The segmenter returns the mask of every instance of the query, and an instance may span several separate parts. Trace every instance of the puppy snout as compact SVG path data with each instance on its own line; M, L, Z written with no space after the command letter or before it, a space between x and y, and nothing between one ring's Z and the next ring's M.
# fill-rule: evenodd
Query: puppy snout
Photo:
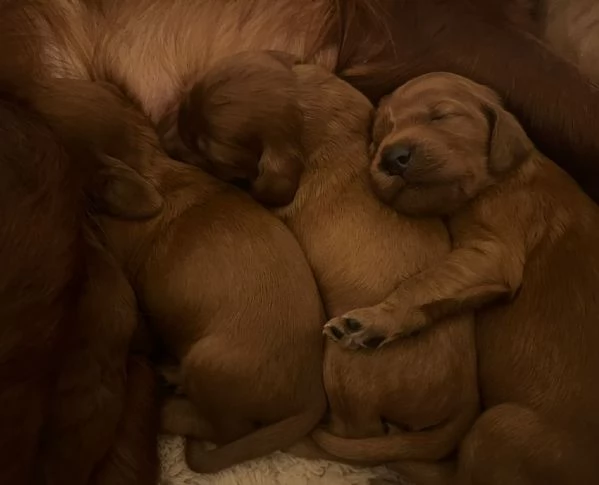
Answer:
M381 160L379 166L382 171L391 176L402 176L410 165L412 153L410 147L400 144L393 145L384 149L381 155Z

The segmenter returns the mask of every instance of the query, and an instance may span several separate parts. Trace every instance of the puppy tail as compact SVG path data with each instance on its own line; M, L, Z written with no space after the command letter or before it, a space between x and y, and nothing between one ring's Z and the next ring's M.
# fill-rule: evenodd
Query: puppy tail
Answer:
M328 453L341 459L369 463L377 463L401 461L441 460L454 451L460 440L467 430L464 420L455 420L445 423L442 427L421 431L403 432L399 434L365 438L345 438L334 435L323 429L316 429L311 436L318 446Z
M157 437L158 431L158 405L157 382L156 377L149 363L140 357L130 357L128 365L128 387L126 400L119 429L113 446L91 480L91 485L152 485L157 483L158 477Z
M188 439L186 447L186 458L188 466L194 471L200 473L214 473L239 463L267 455L273 452L288 448L310 433L322 418L326 409L326 400L323 393L314 406L303 413L283 420L276 423L259 429L237 440L211 451L205 451L199 441Z

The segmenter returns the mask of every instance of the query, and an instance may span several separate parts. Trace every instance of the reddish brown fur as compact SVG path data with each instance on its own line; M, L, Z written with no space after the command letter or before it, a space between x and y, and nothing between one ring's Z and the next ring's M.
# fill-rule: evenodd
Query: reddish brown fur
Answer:
M464 0L448 2L382 0L378 2L387 13L386 30L379 28L378 32L386 31L394 38L392 43L379 42L378 49L373 49L374 26L363 25L370 17L356 14L354 23L372 34L369 42L363 37L350 38L352 47L348 41L349 57L340 73L353 84L374 99L378 98L412 77L428 72L443 70L463 75L495 89L503 99L507 108L514 112L538 146L567 170L595 200L599 195L599 166L596 162L599 140L594 134L599 100L599 91L586 81L573 64L559 57L521 28L527 26L536 33L535 28L522 19L522 11L512 2L491 2L484 0Z
M157 122L175 105L213 62L240 51L270 49L285 51L335 70L375 100L415 75L437 70L445 70L465 75L497 90L543 150L564 166L594 198L599 194L598 140L594 131L599 111L599 92L586 82L573 65L561 59L522 29L535 30L525 17L532 7L524 0L509 2L478 0L440 1L372 0L320 0L306 4L301 0L253 0L234 2L184 0L168 5L152 0L128 0L124 2L109 0L70 2L63 0L7 0L1 9L3 44L11 46L3 55L19 53L31 73L111 80L123 86ZM30 5L25 18L23 5Z
M197 471L214 471L290 445L310 432L321 418L326 406L321 374L322 358L321 326L324 321L320 299L309 267L298 244L285 226L245 194L220 182L196 168L169 159L158 146L158 140L147 119L121 96L99 84L89 85L90 89L81 95L87 97L88 123L96 124L96 131L114 126L126 141L114 162L124 162L149 178L163 195L165 203L162 212L148 221L130 222L104 217L100 220L110 247L127 270L144 310L169 350L181 364L182 385L202 419L203 427L188 441L187 452L188 464ZM198 440L212 440L221 446L215 450L205 453ZM127 201L130 197L125 190L122 194Z
M78 268L81 263L81 238L78 225L81 220L81 201L77 172L71 167L67 156L39 115L24 101L2 93L0 104L0 185L0 224L2 228L0 242L0 361L0 483L19 485L30 482L47 406L60 361L59 357L65 334L71 331L75 324L74 306L77 300Z
M303 247L313 268L329 317L337 316L367 301L374 303L382 299L404 279L430 265L446 252L448 236L439 220L413 221L395 216L376 200L369 188L367 167L370 120L372 107L367 99L346 83L314 66L299 66L294 68L300 88L298 102L304 113L303 143L306 156L306 169L294 202L277 212L295 233ZM421 335L410 342L374 353L352 354L329 342L326 347L324 369L325 386L330 406L330 429L315 432L313 438L329 453L340 458L370 462L383 462L395 460L435 460L450 454L477 414L478 404L473 325L469 316L446 321L439 331ZM458 356L452 351L450 341L469 349Z
M113 444L101 463L97 465L95 473L90 482L93 485L151 485L157 482L158 472L157 439L158 418L156 382L154 371L144 357L134 356L128 359L127 372L127 394L124 404L124 408Z
M173 99L183 94L185 85L214 60L241 50L270 48L289 51L301 56L315 52L316 60L331 69L336 68L348 79L375 99L412 75L431 70L445 69L468 75L497 89L543 149L571 172L593 196L597 197L597 123L599 96L568 63L562 61L526 35L505 27L509 19L497 3L467 1L453 2L357 1L337 2L337 13L332 3L311 2L309 9L302 3L274 1L270 4L257 2L232 2L225 9L221 1L194 3L197 7L168 5L168 16L153 0L120 2L110 0L60 3L40 0L6 0L0 8L1 61L8 57L20 59L30 76L55 75L113 80L124 86L157 121ZM158 32L176 32L174 40L160 36ZM328 50L318 49L321 40L330 41ZM391 44L385 41L389 34L396 40ZM190 72L180 66L193 66ZM390 14L380 14L386 8Z
M113 483L152 484L157 478L156 434L157 406L153 375L141 360L128 358L131 341L140 324L135 295L120 267L104 247L103 235L93 222L85 220L85 243L82 263L85 273L77 308L77 325L71 331L50 414L44 432L44 445L41 450L37 470L47 484L78 485L90 482L109 485ZM29 96L65 145L72 160L85 175L82 186L94 206L110 213L124 213L135 218L153 216L162 209L162 199L153 186L122 162L132 160L133 167L143 162L143 153L138 151L130 139L113 124L97 121L96 111L102 110L107 120L111 116L110 106L93 97L99 89L118 94L112 86L75 80L55 80L30 89Z
M36 469L47 485L78 485L88 483L94 471L100 466L96 482L111 485L115 482L148 485L155 482L156 436L157 402L151 370L134 360L127 370L127 364L130 341L139 322L135 296L120 268L89 229L86 234L85 263L86 276L82 283L82 293L78 305L77 323L69 335L50 411L44 430L44 437ZM117 458L108 458L104 469L101 464L107 454L124 456L127 461L120 465ZM128 435L117 438L118 423L128 431ZM110 475L110 481L103 482L105 475Z
M536 485L540 484L593 485L599 475L599 373L599 328L597 324L599 280L599 209L560 168L538 153L515 118L505 110L494 92L469 80L448 74L433 74L416 79L397 90L379 112L388 122L378 124L377 154L371 167L376 190L399 211L414 214L446 214L452 236L453 250L443 261L405 282L379 307L351 312L366 333L392 338L434 326L439 318L467 308L477 308L501 295L512 296L512 302L482 310L477 315L477 344L481 392L485 410L461 445L455 482L445 472L425 483L494 484ZM402 175L389 176L379 163L387 147L399 144L411 145L411 155Z
M375 199L367 184L367 147L371 105L366 98L346 83L317 66L295 66L292 71L294 79L275 77L266 69L261 77L251 79L260 86L270 83L272 92L289 89L284 83L296 87L298 111L303 114L303 127L298 138L277 140L282 148L289 142L292 152L299 140L306 157L307 166L300 180L298 193L289 205L276 211L296 235L310 261L329 315L337 315L362 301L376 301L383 298L400 280L442 254L446 235L438 221L425 222L421 225L397 218ZM315 433L314 438L328 452L344 459L379 462L401 459L430 460L442 457L451 452L477 413L473 330L469 317L447 322L447 328L380 355L369 355L363 360L329 345L325 362L325 381L332 412L332 431L342 437L323 431ZM223 91L230 94L228 101L233 112L240 105L239 116L261 117L260 106L271 115L271 124L278 125L287 122L285 105L281 105L278 113L272 111L267 99L255 99L256 111L243 111L245 93L256 91L250 83L235 91L240 82L231 73L242 79L244 70L255 73L264 61L253 52L235 57L236 65L224 67L221 76L232 82L205 86L217 96ZM452 340L461 345L472 344L471 351L458 357L445 352ZM377 369L410 369L418 365L417 377L394 372L383 378ZM396 435L384 436L383 421L402 428ZM286 162L285 150L280 148L281 162ZM417 364L426 354L428 363ZM434 347L436 358L428 357ZM223 143L229 143L224 129ZM375 376L377 384L368 384ZM443 394L445 399L433 399ZM184 425L198 427L193 422ZM201 115L210 118L210 112Z
M291 67L298 61L294 56L275 51L263 51L242 53L225 58L213 66L192 88L179 107L161 123L162 143L171 155L187 162L199 165L222 180L250 182L253 196L259 201L268 205L286 205L294 198L303 166L303 157L299 140L296 147L288 140L297 140L302 128L302 115L296 104L297 91ZM286 123L273 123L273 120L282 116Z
M599 85L599 6L592 0L534 0L538 14L532 17L536 22L540 37L554 50L560 55L574 63L595 85Z
M114 189L115 174L111 164L102 165L94 150L106 140L95 138L93 131L77 113L78 93L88 82L66 82L68 89L61 83L49 86L19 84L18 89L28 101L5 101L3 117L16 132L7 131L2 137L14 144L13 153L5 151L2 168L5 172L3 196L15 199L2 205L13 211L2 213L3 228L11 228L2 244L3 267L6 271L1 289L6 361L12 375L9 380L8 368L2 372L4 394L1 419L13 420L2 429L15 429L14 422L21 422L18 438L7 432L2 451L12 467L2 466L2 471L11 474L6 483L24 483L28 478L16 474L33 473L35 483L84 485L112 447L119 421L130 421L132 412L151 429L156 415L123 409L127 389L132 388L155 404L149 377L133 373L128 384L126 366L129 342L138 323L135 297L121 271L99 242L86 217L86 193L98 201L107 200L106 208L126 207ZM131 464L142 472L155 468L155 441L148 432L136 439L129 435ZM115 173L128 191L139 185L141 190L134 191L142 207L155 212L157 198L150 192L149 204L143 196L147 183L129 169ZM154 448L154 455L141 451L141 447ZM11 455L12 450L19 450L17 459ZM35 231L28 235L22 225ZM13 320L19 333L13 335ZM17 411L25 417L17 420ZM14 348L8 346L18 338ZM140 482L131 482L149 484L155 480ZM94 143L85 142L92 136ZM10 80L14 89L14 74Z

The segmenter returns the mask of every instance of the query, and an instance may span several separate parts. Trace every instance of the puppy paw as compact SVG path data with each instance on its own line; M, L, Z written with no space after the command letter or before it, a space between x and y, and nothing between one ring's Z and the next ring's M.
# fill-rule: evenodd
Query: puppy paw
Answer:
M379 314L371 309L367 308L353 311L329 321L324 327L323 333L332 340L343 347L351 350L355 350L361 348L374 349L378 348L387 343L389 336L382 323Z
M332 340L346 349L355 350L362 348L369 349L377 349L399 338L411 336L419 330L422 320L414 315L408 320L402 322L395 319L393 314L376 306L352 311L340 317L334 318L324 325L323 333Z

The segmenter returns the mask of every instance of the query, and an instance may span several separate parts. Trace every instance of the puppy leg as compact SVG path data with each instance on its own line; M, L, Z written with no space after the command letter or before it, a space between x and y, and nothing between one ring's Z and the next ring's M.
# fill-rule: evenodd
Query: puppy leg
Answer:
M459 457L457 481L458 485L572 485L592 485L597 483L599 476L599 444L583 437L586 430L576 430L570 426L567 433L566 428L551 427L540 415L529 409L512 404L504 404L490 409L480 417L462 444Z
M375 306L354 310L325 324L323 333L347 349L377 348L400 337L407 337L419 332L440 319L459 312L476 309L503 296L515 294L520 285L523 271L524 249L500 242L468 237L468 245L455 250L441 263L424 271L402 283L386 300Z

